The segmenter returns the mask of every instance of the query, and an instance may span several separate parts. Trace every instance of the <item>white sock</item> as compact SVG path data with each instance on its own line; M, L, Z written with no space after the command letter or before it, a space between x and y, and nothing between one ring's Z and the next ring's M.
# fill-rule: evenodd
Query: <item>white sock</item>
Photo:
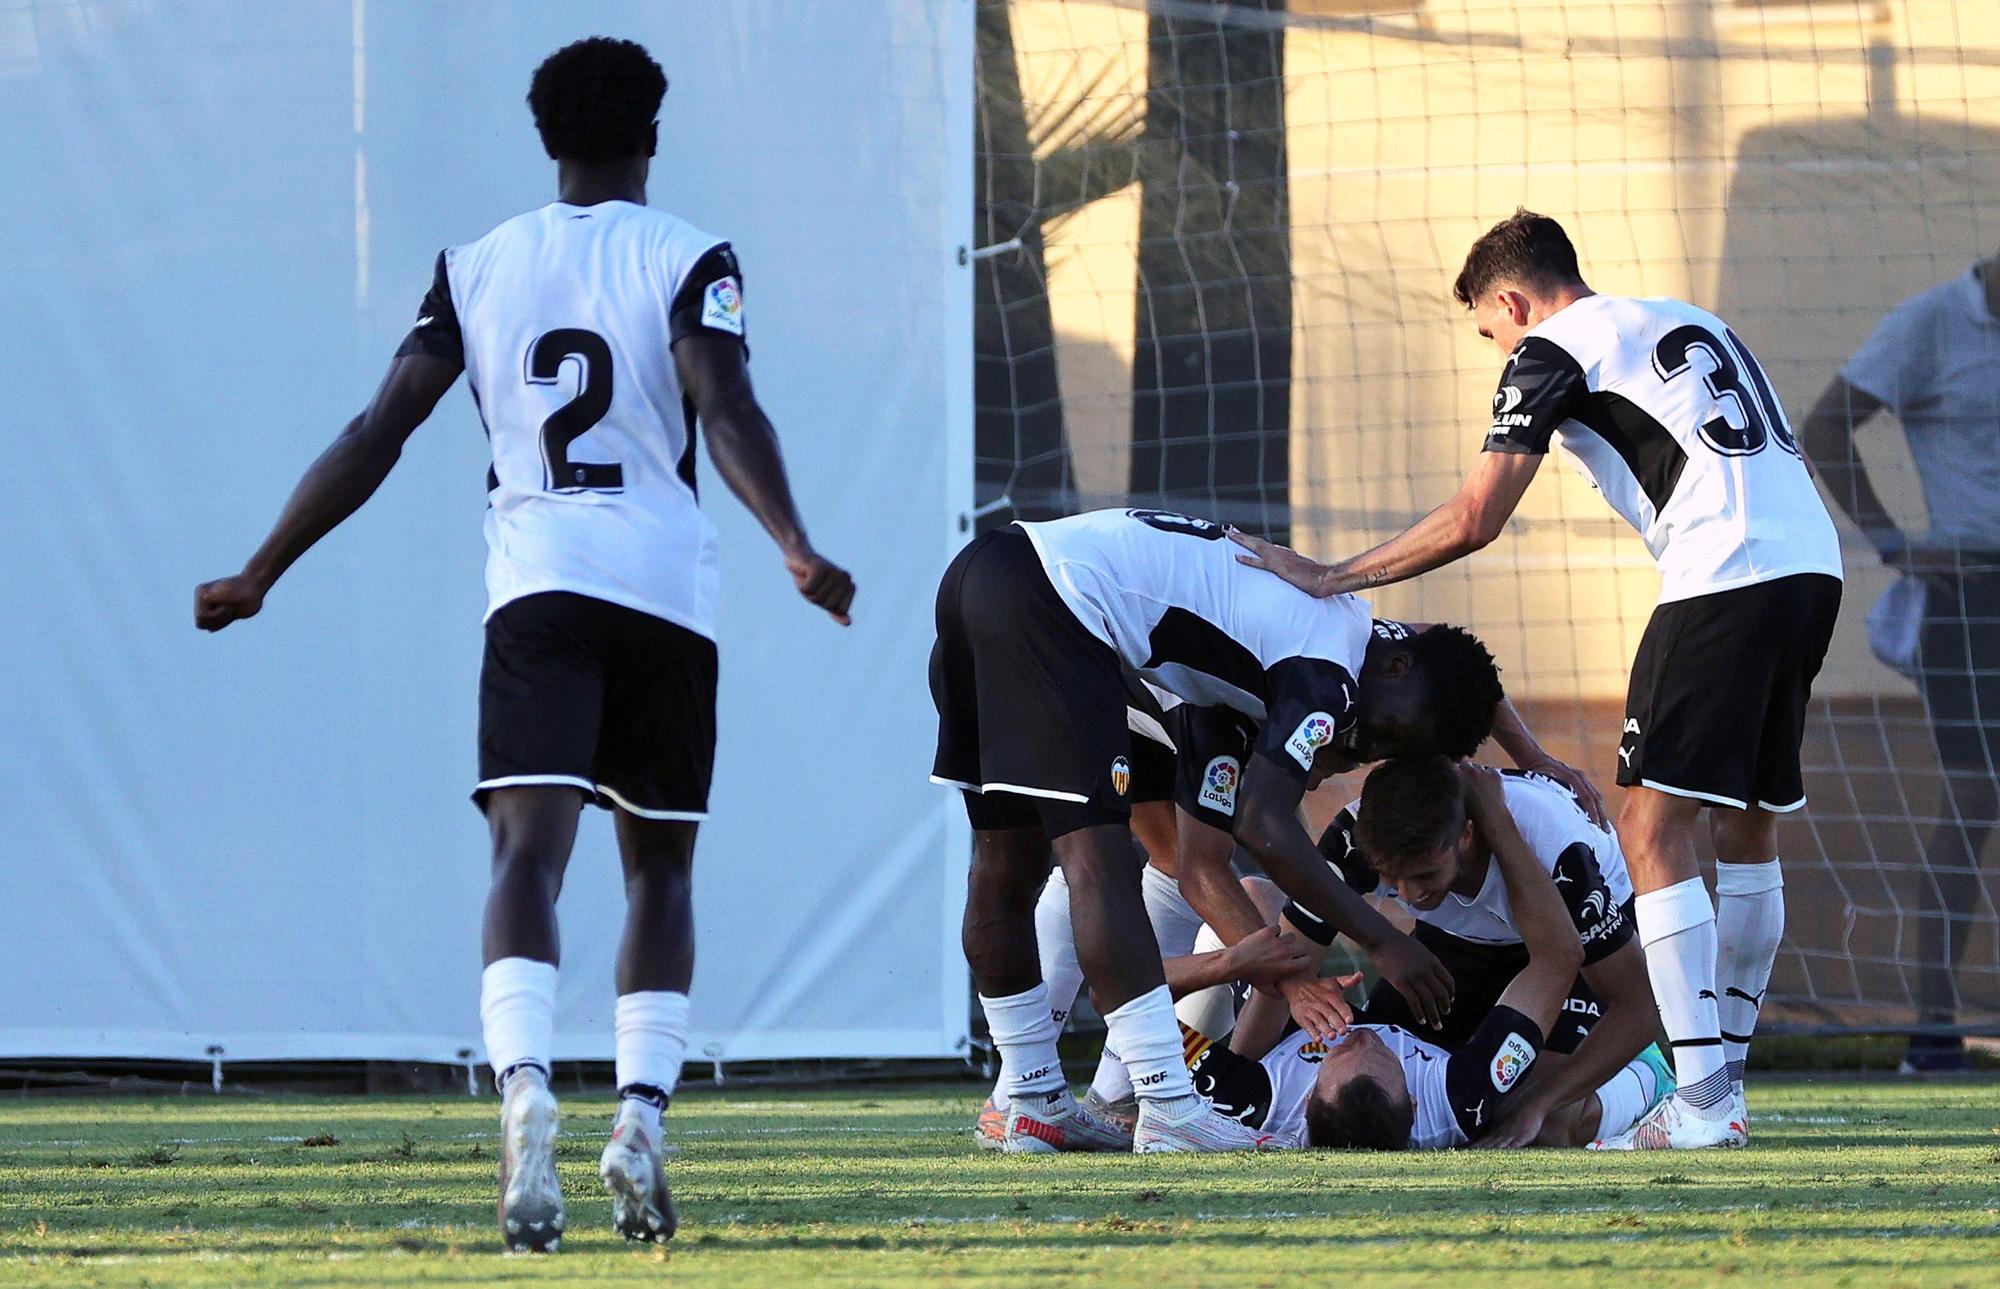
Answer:
M1060 1035L1082 990L1084 977L1078 960L1071 917L1069 887L1059 867L1051 873L1037 902L1035 916L1037 941L1050 1015L1056 1034ZM1011 1103L1004 1071L992 1091L992 1103L1004 1115Z
M1713 907L1700 877L1636 896L1635 909L1654 994L1672 1048L1678 1084L1677 1095L1690 1110L1712 1118L1725 1112L1731 1092L1720 1035L1715 983L1717 943Z
M992 1040L1001 1060L1000 1088L1010 1100L1029 1094L1048 1094L1066 1090L1057 1047L1058 1030L1051 1016L1046 985L1038 982L1033 988L1015 995L999 998L979 997Z
M1143 1100L1171 1101L1194 1096L1193 1085L1184 1057L1182 1037L1168 988L1164 984L1117 1007L1105 1017L1108 1029L1107 1043L1120 1054L1138 1097Z
M689 1001L685 993L670 991L639 991L618 996L615 1011L615 1080L623 1102L633 1103L657 1137L660 1127L660 1117L677 1085L684 1059Z
M1717 867L1717 955L1718 1013L1726 1063L1732 1084L1741 1089L1749 1046L1783 933L1785 916L1782 875L1778 860L1757 864L1719 863Z
M1600 1138L1614 1137L1630 1129L1653 1106L1658 1088L1655 1072L1646 1062L1635 1059L1595 1091L1601 1107L1600 1119L1595 1135Z
M1142 872L1142 897L1163 959L1182 956L1197 951L1197 939L1203 929L1202 920L1185 899L1178 881L1149 863ZM1115 1102L1133 1095L1133 1086L1123 1060L1108 1038L1091 1086L1092 1092L1104 1101Z
M497 1089L503 1090L509 1072L519 1066L533 1066L546 1077L551 1064L557 968L554 964L521 957L507 957L487 965L482 974L480 1009L485 1047L495 1076Z

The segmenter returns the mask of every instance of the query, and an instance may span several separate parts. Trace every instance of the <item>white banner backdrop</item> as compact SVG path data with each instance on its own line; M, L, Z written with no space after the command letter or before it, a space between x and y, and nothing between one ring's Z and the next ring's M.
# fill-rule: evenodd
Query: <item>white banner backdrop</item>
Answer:
M703 463L704 496L723 536L721 748L715 795L697 857L698 952L690 1059L942 1055L964 1050L968 992L957 932L965 859L962 811L926 778L933 726L925 682L933 594L970 494L970 275L971 5L953 0L857 6L761 0L548 4L524 0L25 0L0 9L0 413L13 463L0 481L0 915L0 1056L71 1056L443 1059L479 1045L476 1003L487 836L473 806L485 444L462 382L418 435L376 499L294 568L256 620L206 638L191 627L192 587L240 566L308 462L367 398L428 286L434 255L555 194L523 97L539 59L573 38L606 33L643 41L669 72L650 200L734 241L744 267L757 388L777 425L814 540L858 576L856 626L844 633L796 597L771 545ZM558 1058L608 1058L621 893L609 822L590 810L564 893Z

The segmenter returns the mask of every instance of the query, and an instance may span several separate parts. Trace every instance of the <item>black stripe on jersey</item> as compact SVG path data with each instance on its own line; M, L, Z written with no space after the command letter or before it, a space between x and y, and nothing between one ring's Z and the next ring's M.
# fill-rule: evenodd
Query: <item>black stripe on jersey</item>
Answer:
M1597 391L1584 398L1571 413L1574 419L1596 434L1617 452L1657 512L1665 509L1688 461L1686 452L1667 429L1635 403L1612 391Z
M739 293L743 284L740 267L729 243L722 243L708 250L688 272L669 308L670 343L694 334L727 335L741 342L748 354L747 337L723 329L706 326L702 321L707 287L723 278L734 278Z
M1544 336L1527 336L1510 355L1493 400L1493 417L1484 450L1539 455L1547 452L1551 436L1589 394L1588 382L1577 361L1568 351Z
M684 449L676 465L676 473L686 485L691 493L699 500L696 472L697 412L693 399L684 393L682 398L685 432Z
M445 251L439 251L435 263L433 281L419 308L417 320L396 351L396 356L427 355L464 364L463 336L449 285Z
M1179 607L1169 607L1148 637L1152 652L1142 671L1151 671L1165 664L1177 664L1205 674L1258 699L1267 697L1266 672L1253 652L1218 627L1195 614Z

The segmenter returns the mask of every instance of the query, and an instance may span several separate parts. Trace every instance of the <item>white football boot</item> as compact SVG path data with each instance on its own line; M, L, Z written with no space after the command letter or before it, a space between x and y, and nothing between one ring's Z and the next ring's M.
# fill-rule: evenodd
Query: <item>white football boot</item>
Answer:
M661 1142L638 1102L628 1099L621 1101L610 1139L601 1156L599 1174L612 1198L614 1228L629 1240L656 1242L671 1239L678 1227L677 1216L664 1172Z
M555 1162L559 1119L557 1103L540 1070L521 1069L507 1079L501 1115L502 1143L499 1173L500 1194L498 1216L505 1244L511 1252L554 1252L558 1248L566 1217Z
M1192 1110L1174 1119L1161 1109L1158 1100L1140 1099L1133 1149L1137 1153L1214 1152L1285 1149L1288 1144L1280 1137L1251 1128L1237 1120L1217 1112L1209 1098L1197 1096Z
M1007 1115L996 1106L990 1095L982 1105L974 1127L974 1142L981 1150L996 1151L1004 1150L1006 1141L1006 1125Z
M1066 1090L1044 1098L1034 1096L1014 1098L1007 1114L1004 1148L1007 1153L1108 1152L1130 1152L1133 1148L1133 1134L1111 1120L1100 1117L1077 1102Z
M1733 1086L1729 1118L1742 1134L1742 1144L1747 1145L1749 1140L1747 1103L1743 1085L1739 1083Z
M1740 1147L1748 1143L1747 1131L1732 1102L1721 1115L1712 1118L1701 1115L1688 1108L1678 1096L1668 1096L1625 1132L1613 1137L1594 1139L1587 1148L1593 1150L1618 1151L1671 1149L1682 1150Z

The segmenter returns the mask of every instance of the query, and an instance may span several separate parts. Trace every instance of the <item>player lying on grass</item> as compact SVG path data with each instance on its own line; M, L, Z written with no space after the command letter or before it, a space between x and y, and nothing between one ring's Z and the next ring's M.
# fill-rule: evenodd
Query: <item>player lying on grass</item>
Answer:
M1442 1027L1430 1027L1412 1013L1393 990L1375 988L1360 1015L1364 1021L1401 1025L1423 1040L1454 1050L1466 1045L1528 956L1487 829L1469 806L1460 770L1439 757L1390 761L1370 772L1359 799L1338 813L1321 838L1320 849L1352 888L1363 894L1392 893L1414 924L1413 935L1445 961L1457 984L1453 1009ZM1545 1121L1558 1121L1648 1047L1657 1029L1657 1014L1631 914L1632 888L1616 837L1591 822L1566 788L1538 775L1500 772L1500 802L1541 869L1551 879L1584 949L1584 961L1527 1089L1517 1098L1495 1144L1526 1145L1536 1140ZM1285 922L1321 944L1333 936L1305 909L1288 907Z
M1628 1060L1598 1087L1553 1110L1543 1110L1532 1134L1519 1132L1532 1092L1530 1074L1564 1012L1585 957L1583 940L1550 872L1517 826L1499 775L1480 766L1443 766L1462 785L1461 808L1487 849L1510 922L1522 939L1526 958L1484 1009L1449 1018L1448 1027L1465 1035L1455 1047L1427 1040L1401 1025L1364 1019L1330 1042L1287 1028L1281 1009L1262 996L1252 996L1224 1044L1190 1032L1188 1053L1199 1090L1246 1122L1297 1146L1438 1149L1464 1145L1577 1145L1599 1131L1618 1130L1645 1113L1662 1093L1664 1064L1658 1057Z
M1156 511L1102 511L1051 522L1010 525L975 538L950 565L939 588L931 685L941 724L933 780L961 787L975 838L963 940L1009 1094L1008 1148L1209 1150L1257 1148L1264 1136L1216 1114L1192 1091L1156 942L1145 918L1130 831L1131 747L1123 672L1128 669L1189 703L1227 706L1259 722L1257 742L1244 772L1232 832L1291 897L1359 942L1420 1014L1438 1021L1449 1011L1451 981L1439 962L1331 875L1296 816L1304 792L1330 775L1383 756L1432 752L1469 756L1490 732L1502 691L1490 654L1469 634L1442 626L1398 642L1375 637L1367 605L1350 597L1318 600L1238 565L1219 525ZM1141 1102L1133 1134L1083 1110L1064 1083L1035 937L1034 908L1053 850L1070 887L1078 954Z
M1142 900L1164 959L1194 953L1198 930L1206 923L1223 945L1235 945L1270 921L1246 896L1231 866L1237 791L1258 730L1255 722L1227 708L1189 705L1134 680L1128 698L1128 725L1133 733L1133 831L1149 857L1142 875ZM1037 941L1054 1023L1060 1032L1084 984L1070 919L1070 893L1059 868L1052 872L1036 905ZM1317 1038L1331 1037L1342 1017L1341 1002L1318 975L1316 959L1310 972L1252 982L1285 998L1294 1019ZM1508 702L1502 700L1493 738L1515 761L1569 785L1586 801L1599 801L1587 777L1544 751ZM1121 1108L1128 1119L1133 1089L1117 1051L1107 1043L1083 1104L1090 1109ZM1004 1085L998 1082L975 1122L975 1143L992 1150L1003 1147L1009 1103ZM1372 629L1385 639L1400 640L1425 629L1378 618ZM1189 1009L1176 1005L1185 1020Z

